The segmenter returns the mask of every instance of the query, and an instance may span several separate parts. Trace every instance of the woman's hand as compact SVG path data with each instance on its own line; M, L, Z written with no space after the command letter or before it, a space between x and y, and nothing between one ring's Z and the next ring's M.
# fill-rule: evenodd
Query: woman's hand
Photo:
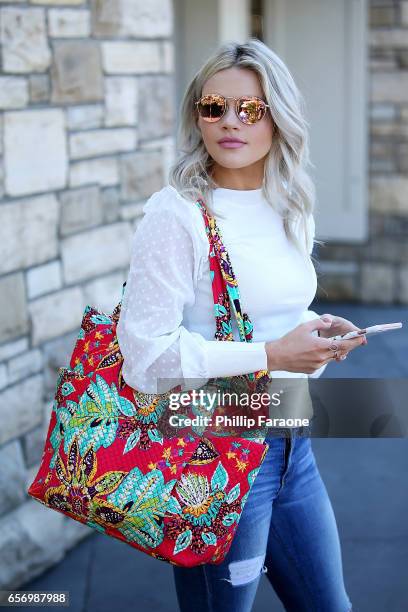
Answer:
M358 330L362 329L353 324L352 322L342 317L327 313L320 316L321 319L331 321L331 325L323 329L319 330L320 334L320 337L329 338L338 335L343 335L350 331ZM344 353L342 357L339 357L335 360L338 361L345 359L348 353ZM362 345L366 345L368 342L366 336L363 336L363 340Z
M338 362L351 350L366 343L366 339L363 335L350 339L332 341L328 339L333 333L333 329L349 331L353 329L359 329L349 321L343 319L346 323L339 322L340 327L335 328L332 319L332 315L322 315L321 317L301 324L277 340L268 341L265 345L267 356L267 367L269 371L279 370L311 374L325 364L334 359ZM318 329L321 334L325 334L328 338L319 337L311 333ZM330 319L328 323L324 322L325 317Z

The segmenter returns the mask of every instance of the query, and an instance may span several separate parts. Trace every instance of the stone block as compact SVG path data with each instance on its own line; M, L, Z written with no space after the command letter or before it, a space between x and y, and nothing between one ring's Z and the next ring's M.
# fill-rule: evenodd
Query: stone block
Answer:
M110 187L102 190L101 196L103 212L104 221L107 223L111 223L119 219L120 204L119 189L115 187Z
M32 345L37 346L46 341L69 332L77 328L81 321L83 313L83 297L81 291L78 287L73 287L42 297L36 299L29 304L29 309L32 325Z
M61 243L64 278L67 283L77 283L89 278L107 273L127 266L129 261L129 248L131 237L129 224L120 222L83 232L79 235L71 236L64 239Z
M92 32L95 36L103 38L127 37L146 38L171 37L173 29L173 9L171 0L151 0L147 3L143 0L91 0L92 16Z
M170 168L173 163L174 165L177 155L175 143L175 138L172 136L166 136L164 137L150 140L142 141L140 148L142 150L153 150L157 149L161 150L163 171L166 181L169 174Z
M102 59L104 71L108 74L140 74L160 72L162 67L162 62L159 43L151 41L142 41L138 42L130 41L107 41L101 43Z
M1 157L0 159L0 200L4 198L5 194L4 189L4 172L3 161Z
M48 14L48 29L50 37L63 38L77 38L79 37L86 38L90 36L90 14L89 10L81 10L65 8L61 9L49 9Z
M30 0L31 4L53 5L59 6L62 5L67 5L78 6L86 3L86 0Z
M386 142L382 141L372 140L370 143L370 157L385 158L390 158L393 154L394 147L392 142Z
M73 103L102 101L104 93L99 43L91 40L81 41L55 41L53 60L51 71L52 92L51 99L52 103Z
M99 195L99 190L97 186L90 186L62 192L59 195L61 206L61 235L66 236L98 225L103 222L103 210Z
M5 112L4 118L4 151L5 185L7 194L15 196L59 189L66 185L67 159L64 115L61 109L48 109L42 109Z
M0 36L2 47L2 68L4 72L21 73L43 72L48 69L51 59L51 53L48 43L45 19L45 9L37 7L30 8L9 6L1 9L0 26Z
M120 163L121 177L121 200L139 200L150 197L152 193L162 188L164 181L163 163L162 156L160 151L139 151L131 154L122 156Z
M392 263L397 264L400 262L408 262L408 241L405 239L407 234L401 235L398 234L398 227L396 223L394 230L392 220L390 223L386 221L385 226L386 230L384 236L372 236L369 242L362 250L362 256L364 260L373 261L380 261L384 263Z
M408 215L408 177L401 175L389 176L380 176L372 177L370 181L370 208L374 211L382 213Z
M24 337L1 345L0 348L0 362L4 361L24 352L28 349L28 338Z
M368 62L368 68L369 72L373 74L378 72L389 71L395 70L397 68L395 56L388 58L370 58Z
M175 111L174 104L174 85L171 77L164 75L157 76L143 76L139 78L139 84L140 90L147 99L154 99L154 104L147 105L139 104L138 133L140 141L148 141L152 139L165 137L173 133Z
M357 262L353 261L347 261L343 259L334 261L326 260L319 261L319 265L317 273L318 285L317 294L319 298L334 300L352 300L356 299L356 294L357 280L359 269Z
M334 301L340 301L342 300L349 301L357 300L356 282L355 278L349 276L339 275L334 275L330 274L319 281L316 295L318 299Z
M408 50L406 49L400 49L396 51L396 59L397 65L399 70L402 71L406 70L408 67Z
M386 28L382 29L372 29L369 33L369 43L370 47L384 49L388 48L392 49L399 48L406 48L407 44L407 40L406 29L402 28Z
M70 171L69 186L74 187L98 183L101 186L111 186L119 184L119 170L117 157L104 157L97 159L75 162L70 165Z
M398 296L399 302L408 305L408 264L404 264L406 265L401 265L398 271L398 279L399 289Z
M2 422L0 430L0 445L20 436L42 423L43 414L42 400L43 386L42 375L38 374L33 376L28 377L23 381L6 389L0 393L0 403L2 412L1 416Z
M371 303L392 304L395 298L396 281L395 268L393 265L380 262L364 262L361 266L361 279L358 298L364 303Z
M105 78L105 106L106 110L105 119L105 125L110 127L132 125L137 124L137 115L138 93L137 80L132 77L127 77L111 76Z
M9 512L25 501L26 494L25 491L25 471L24 458L19 440L14 440L0 448L0 463L1 467L0 474L0 517Z
M4 110L22 108L26 107L29 101L28 86L26 78L20 77L2 76L0 79L0 110Z
M62 287L61 268L60 260L55 260L45 264L28 270L26 278L27 282L28 299L33 299L45 294L58 290Z
M370 112L370 118L375 121L391 121L397 118L397 111L396 106L392 104L381 103L371 105Z
M379 122L372 122L370 125L370 135L371 139L377 138L386 139L390 140L393 139L403 140L404 138L408 138L408 126L403 123L397 121L391 122Z
M7 368L5 364L0 364L0 390L4 389L8 384L7 372Z
M170 74L175 72L175 56L174 41L162 41L163 67L163 72Z
M408 1L404 0L400 1L400 9L401 25L405 27L408 27Z
M385 27L390 27L394 25L396 15L395 14L395 6L371 6L369 11L370 21L370 28Z
M135 149L137 144L137 137L136 130L131 128L112 128L110 129L105 129L76 132L70 135L69 142L71 159L78 159L131 151Z
M377 103L391 103L408 103L408 72L400 71L396 71L394 72L378 72L374 74L371 80L371 101ZM407 38L405 33L405 43L407 46Z
M0 520L0 548L2 552L2 563L0 569L0 589L17 589L22 584L41 573L47 568L57 563L63 558L66 545L64 530L64 514L48 509L34 499L30 499Z
M390 158L385 159L371 158L369 161L369 167L370 173L375 174L388 174L395 173L397 169L396 162L394 159Z
M34 74L29 76L29 86L30 98L31 102L36 103L41 103L48 102L50 97L50 82L48 74Z
M21 268L25 268L43 263L56 257L58 253L58 202L55 196L50 194L17 200L0 205L0 226L2 230L2 239L0 243L0 273L6 273ZM24 248L19 248L20 244L24 244Z
M400 173L408 174L408 143L401 143L397 145L398 159L398 168Z
M28 332L29 330L29 325L26 302L26 297L23 274L21 273L15 273L0 278L0 310L1 314L0 321L0 343L8 341Z
M8 366L8 374L9 384L13 384L16 382L23 380L28 376L41 372L43 365L43 357L41 351L38 349L33 349L23 354L16 356L9 361Z
M72 106L67 109L67 126L69 130L83 130L101 127L103 123L104 111L104 107L100 104L87 104L89 105Z

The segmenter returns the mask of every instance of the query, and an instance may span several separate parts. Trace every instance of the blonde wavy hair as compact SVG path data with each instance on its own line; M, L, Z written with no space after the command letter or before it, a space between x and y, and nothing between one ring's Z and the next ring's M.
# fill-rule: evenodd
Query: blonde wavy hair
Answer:
M168 181L182 196L193 201L202 197L210 213L213 214L212 190L218 186L210 176L214 161L207 152L197 122L197 111L194 102L201 97L204 84L213 75L221 70L233 67L239 67L253 70L258 76L275 125L273 141L264 165L263 193L270 205L283 216L286 235L302 255L307 255L312 249L311 225L308 221L315 208L315 186L307 171L309 166L314 167L310 160L308 124L305 118L305 102L284 62L263 42L255 38L251 38L243 44L234 41L222 43L193 77L183 96L177 135L177 150L181 154L170 168ZM300 238L299 227L303 233L303 239ZM315 238L314 242L324 244Z

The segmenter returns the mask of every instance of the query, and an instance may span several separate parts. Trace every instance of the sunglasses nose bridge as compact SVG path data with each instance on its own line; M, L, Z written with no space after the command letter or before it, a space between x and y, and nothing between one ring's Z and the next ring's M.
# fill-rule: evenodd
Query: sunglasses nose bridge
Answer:
M240 124L241 122L238 115L238 107L239 99L229 97L225 99L225 110L223 115L221 119L225 121L232 120L233 124L234 123Z

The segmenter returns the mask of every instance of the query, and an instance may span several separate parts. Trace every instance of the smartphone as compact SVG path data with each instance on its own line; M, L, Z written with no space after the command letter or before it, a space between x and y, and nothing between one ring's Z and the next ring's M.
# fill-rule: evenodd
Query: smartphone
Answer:
M359 330L354 330L347 333L343 335L339 335L329 338L331 340L340 340L349 339L363 335L372 335L387 331L394 329L402 328L402 322L397 322L395 323L388 323L367 327L363 329Z

